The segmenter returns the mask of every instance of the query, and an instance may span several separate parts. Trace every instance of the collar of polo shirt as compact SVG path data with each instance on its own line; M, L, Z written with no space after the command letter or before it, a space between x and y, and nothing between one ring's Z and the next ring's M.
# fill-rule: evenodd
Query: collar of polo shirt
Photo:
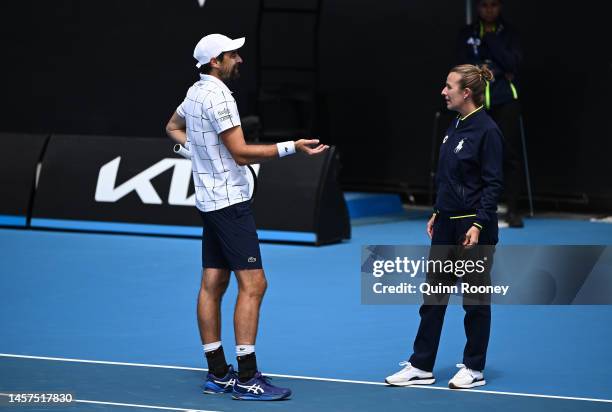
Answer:
M233 94L233 93L227 86L223 81L212 75L200 74L200 76L201 80L206 81L210 81L214 83L220 87L225 91L226 91L231 94Z

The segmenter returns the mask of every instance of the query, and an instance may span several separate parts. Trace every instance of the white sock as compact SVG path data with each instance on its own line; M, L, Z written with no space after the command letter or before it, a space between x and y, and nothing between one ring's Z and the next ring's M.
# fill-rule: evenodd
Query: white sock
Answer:
M221 341L219 341L215 342L206 344L203 345L204 352L210 352L216 350L221 347Z
M255 345L237 345L236 348L236 352L237 356L245 356L247 355L255 352Z

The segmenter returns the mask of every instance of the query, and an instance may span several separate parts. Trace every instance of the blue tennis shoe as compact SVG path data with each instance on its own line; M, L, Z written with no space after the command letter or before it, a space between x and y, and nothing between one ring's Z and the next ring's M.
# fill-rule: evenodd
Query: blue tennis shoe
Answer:
M224 377L220 378L209 372L206 377L206 381L202 387L203 392L207 394L217 394L228 393L232 392L234 385L237 381L237 376L234 370L232 365L230 365L227 373Z
M272 385L269 380L271 378L263 376L260 372L257 372L254 377L246 382L240 382L237 378L233 388L233 399L241 400L270 401L286 399L290 397L292 393L290 389L277 387Z

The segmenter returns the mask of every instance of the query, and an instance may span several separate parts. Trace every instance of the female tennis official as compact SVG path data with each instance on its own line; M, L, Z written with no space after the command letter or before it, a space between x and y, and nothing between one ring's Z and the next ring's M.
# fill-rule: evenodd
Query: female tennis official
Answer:
M449 258L439 250L453 250L463 254L479 250L489 251L492 263L492 247L475 245L496 245L498 240L497 203L502 190L503 174L503 137L496 124L483 109L483 97L486 83L494 77L489 69L470 65L459 65L450 70L442 93L448 108L459 113L457 119L453 120L441 145L436 181L437 187L437 196L433 214L426 226L432 245L430 257ZM386 378L388 384L402 386L417 384L431 384L436 381L432 374L449 296L447 293L433 297L424 296L424 302L419 311L421 321L414 343L414 351L408 361L401 362L402 370ZM484 385L484 371L491 324L490 296L474 301L464 293L463 298L465 332L467 339L462 362L457 365L460 369L448 383L451 389L469 388ZM457 277L447 273L443 283L457 283ZM488 269L479 281L490 283L490 274ZM427 275L428 281L439 281L431 271Z

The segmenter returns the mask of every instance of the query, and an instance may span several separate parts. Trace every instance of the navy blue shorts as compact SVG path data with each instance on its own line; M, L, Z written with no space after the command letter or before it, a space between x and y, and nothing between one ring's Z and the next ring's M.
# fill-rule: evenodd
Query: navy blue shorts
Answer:
M207 268L217 268L234 270L262 269L261 257L259 243L254 219L249 200L218 210L210 212L200 212L203 223L202 254L202 267Z

